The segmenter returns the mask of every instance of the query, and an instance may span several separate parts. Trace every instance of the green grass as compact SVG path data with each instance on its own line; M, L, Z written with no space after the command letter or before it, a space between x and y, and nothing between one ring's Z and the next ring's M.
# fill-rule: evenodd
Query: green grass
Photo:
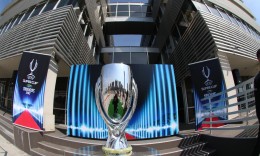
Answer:
M114 110L114 108L113 99L111 99L108 109L108 113L109 117L111 117L113 119L121 119L124 115L126 111L127 110L122 107L123 105L123 104L119 99L118 105L117 107L118 111L115 115Z

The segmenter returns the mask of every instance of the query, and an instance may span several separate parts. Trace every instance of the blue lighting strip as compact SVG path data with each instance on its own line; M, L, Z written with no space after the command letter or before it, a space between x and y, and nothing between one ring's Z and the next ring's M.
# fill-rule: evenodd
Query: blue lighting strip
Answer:
M67 123L68 127L67 134L69 135L81 137L90 138L105 139L107 136L107 131L106 126L100 115L96 106L94 93L94 89L90 83L90 79L89 66L85 65L73 65L71 68L68 93L68 103L67 105L68 113L67 115L68 119Z
M150 83L150 87L147 91L146 99L142 103L138 103L141 107L137 110L135 112L126 130L127 134L132 136L137 139L141 139L163 137L178 134L179 130L178 121L178 109L175 78L173 65L153 65L153 72ZM90 76L91 76L90 70L91 66L85 65L73 65L71 68L68 93L68 102L67 106L68 112L67 134L69 135L88 138L103 139L107 139L108 131L102 118L98 111L95 101L94 86L91 82Z
M137 111L139 112L134 114L134 119L130 121L128 128L127 128L125 132L139 139L152 138L168 136L178 134L179 130L178 121L178 110L176 88L173 65L155 65L149 92L146 101L142 105L142 109Z

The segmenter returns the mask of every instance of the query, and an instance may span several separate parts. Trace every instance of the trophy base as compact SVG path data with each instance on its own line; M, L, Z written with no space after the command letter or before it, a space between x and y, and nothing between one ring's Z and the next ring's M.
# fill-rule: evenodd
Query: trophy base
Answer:
M130 146L126 147L128 148L120 149L116 149L108 148L104 146L103 145L102 149L106 156L128 156L132 155L132 147Z

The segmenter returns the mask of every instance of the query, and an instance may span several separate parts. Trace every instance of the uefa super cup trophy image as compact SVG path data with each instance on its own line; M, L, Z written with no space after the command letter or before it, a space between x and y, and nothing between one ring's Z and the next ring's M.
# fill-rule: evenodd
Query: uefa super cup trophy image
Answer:
M132 151L132 146L128 145L125 136L125 129L135 110L137 102L138 95L138 91L137 86L132 76L131 70L129 66L124 64L107 64L102 67L101 74L97 81L95 89L95 94L96 102L98 109L108 128L108 138L105 146L101 147L106 155L131 155Z

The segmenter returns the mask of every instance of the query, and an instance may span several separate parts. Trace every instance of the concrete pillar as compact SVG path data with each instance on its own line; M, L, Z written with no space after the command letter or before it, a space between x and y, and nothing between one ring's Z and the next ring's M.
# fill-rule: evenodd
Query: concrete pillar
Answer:
M232 74L232 70L228 59L226 53L221 52L217 52L217 56L219 57L220 64L222 69L223 75L225 81L226 89L228 89L235 86L234 79ZM238 111L238 106L235 106L228 108L228 112L231 112ZM233 98L228 100L228 105L232 104L237 103L237 98ZM228 92L227 96L229 97L236 94L236 90L231 90L233 91ZM233 115L228 115L228 119L232 119L238 116L237 114L231 114Z

